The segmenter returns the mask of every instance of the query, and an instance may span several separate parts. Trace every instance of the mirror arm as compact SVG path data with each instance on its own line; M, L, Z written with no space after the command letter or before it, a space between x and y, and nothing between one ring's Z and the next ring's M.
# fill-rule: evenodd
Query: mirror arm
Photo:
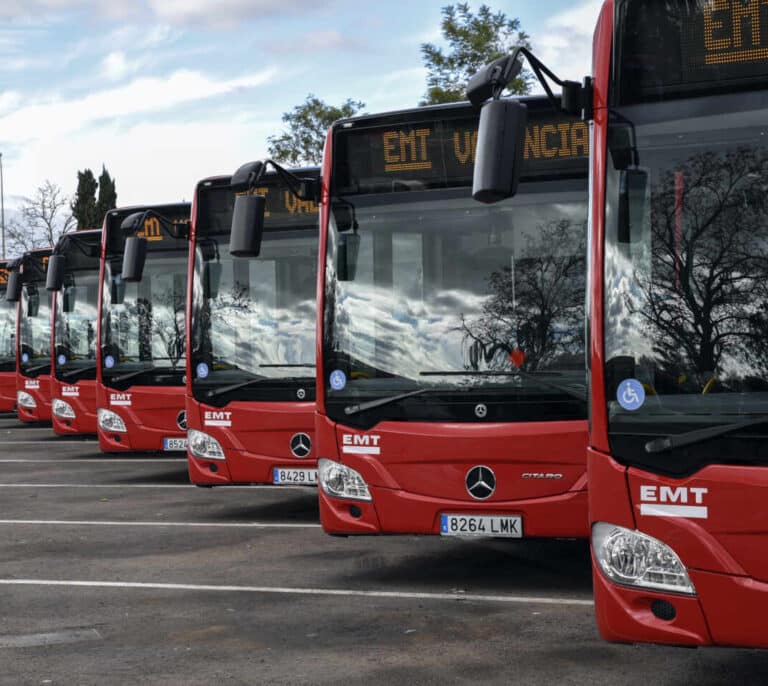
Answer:
M262 169L262 174L268 164L272 166L278 174L285 182L294 196L300 200L316 202L315 203L319 202L319 193L320 189L319 185L315 179L305 178L300 177L284 168L273 160L269 159L264 162ZM302 184L306 188L302 191Z

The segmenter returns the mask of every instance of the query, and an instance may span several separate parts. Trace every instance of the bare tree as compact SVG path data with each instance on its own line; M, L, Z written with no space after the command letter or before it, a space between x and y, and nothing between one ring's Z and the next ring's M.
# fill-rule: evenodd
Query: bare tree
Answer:
M69 199L58 185L47 179L36 191L33 197L23 197L20 209L21 218L10 221L7 227L7 237L10 254L20 254L34 248L54 245L60 236L75 228L75 221L71 213Z

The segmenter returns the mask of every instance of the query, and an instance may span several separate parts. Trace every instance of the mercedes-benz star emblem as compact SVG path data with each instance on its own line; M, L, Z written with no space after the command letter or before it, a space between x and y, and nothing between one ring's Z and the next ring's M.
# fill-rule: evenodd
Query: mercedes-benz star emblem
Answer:
M475 413L476 417L481 418L486 418L488 410L485 404L480 403L475 406Z
M304 400L306 397L306 390L302 388L299 388L296 393L299 400Z
M496 478L492 470L486 466L476 466L469 470L465 478L465 482L468 493L474 498L480 500L484 500L490 497L495 492L496 486Z
M306 433L298 433L293 435L290 441L290 448L293 455L299 458L303 458L309 455L311 451L311 439Z
M187 430L187 425L186 412L182 410L182 411L178 413L176 420L178 428L185 431Z

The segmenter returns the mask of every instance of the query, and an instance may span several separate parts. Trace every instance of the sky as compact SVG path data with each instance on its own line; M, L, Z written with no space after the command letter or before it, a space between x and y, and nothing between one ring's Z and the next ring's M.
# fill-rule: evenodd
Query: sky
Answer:
M268 136L282 132L281 114L301 103L310 92L333 105L350 98L364 102L369 113L416 106L427 88L419 46L426 41L441 44L440 10L449 0L388 0L376 3L353 0L53 0L0 0L0 151L3 157L6 208L10 213L47 178L56 183L70 196L75 190L77 169L91 168L98 176L104 164L116 179L120 206L190 200L197 180L214 175L231 173L243 163L266 156ZM591 37L601 0L489 0L490 7L520 19L537 55L560 76L581 80L590 67Z

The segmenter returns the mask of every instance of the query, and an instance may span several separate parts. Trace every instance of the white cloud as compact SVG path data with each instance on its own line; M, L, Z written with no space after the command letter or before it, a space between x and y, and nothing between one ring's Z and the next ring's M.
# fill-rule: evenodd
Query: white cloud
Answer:
M232 25L240 23L245 18L291 14L316 9L318 5L315 0L148 0L148 5L159 18L172 22L185 23L201 23L219 25Z
M117 119L128 116L161 111L183 104L233 93L263 85L273 78L275 69L266 70L227 80L217 80L199 72L184 70L177 71L165 78L139 78L123 86L95 92L83 98L60 101L55 100L27 105L0 117L0 141L11 142L17 145L37 139L42 135L62 135L78 131L105 119Z
M6 112L11 111L17 108L21 102L21 96L18 92L12 91L7 91L0 93L0 115Z
M561 78L579 81L591 71L593 33L603 0L586 0L573 8L552 16L546 21L542 34L531 36L534 52L551 70ZM538 86L535 92L544 92Z
M103 77L110 80L120 80L128 74L134 72L138 66L137 63L129 63L124 52L120 51L113 51L102 60L100 72Z

